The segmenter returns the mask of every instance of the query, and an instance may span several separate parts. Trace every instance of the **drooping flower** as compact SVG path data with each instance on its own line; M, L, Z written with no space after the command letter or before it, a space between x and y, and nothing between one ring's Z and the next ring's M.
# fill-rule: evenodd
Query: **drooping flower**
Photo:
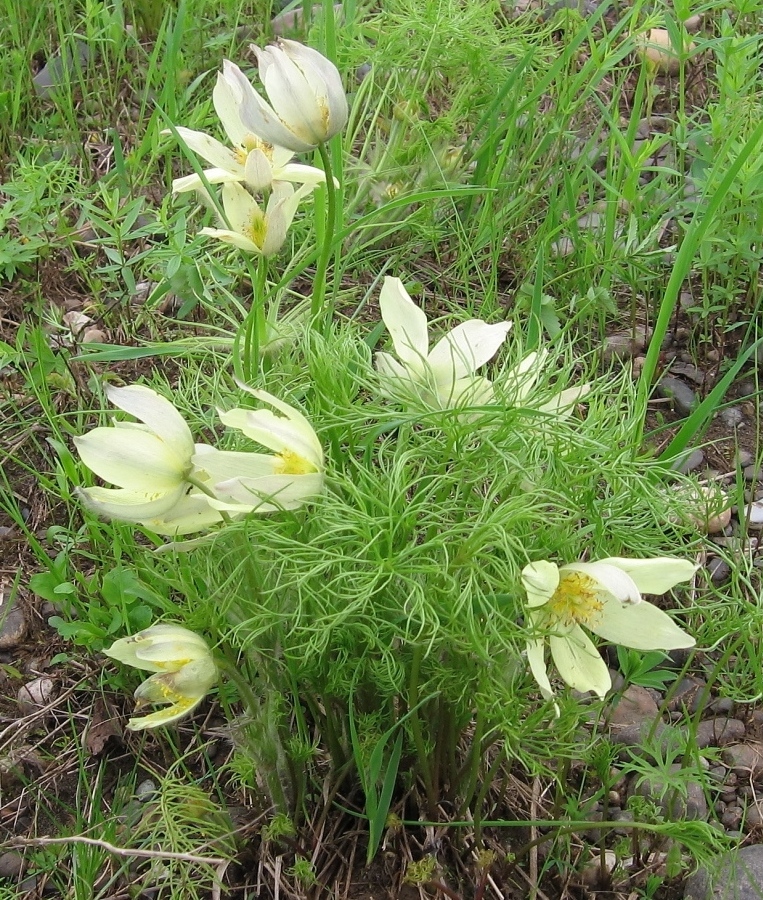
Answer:
M269 143L243 125L240 113L245 95L256 93L237 65L225 60L213 91L213 105L232 147L228 147L206 133L182 127L177 128L178 133L188 146L214 167L203 172L208 183L243 182L254 192L270 189L274 181L286 181L314 186L326 180L322 169L292 162L294 151ZM173 180L174 193L203 189L203 182L197 173Z
M475 319L462 323L447 334L430 351L426 314L412 301L399 278L386 277L380 295L380 305L382 318L391 336L397 359L385 352L376 353L376 366L388 386L408 395L418 395L425 404L437 408L447 408L462 405L485 405L492 402L494 395L492 383L486 378L474 373L493 357L505 339L511 327L510 321L491 324Z
M638 650L670 650L695 646L695 640L676 625L666 613L642 598L642 593L661 594L693 576L696 568L690 561L668 558L637 560L621 558L607 558L596 562L577 562L558 567L548 560L531 563L522 570L522 581L526 592L529 624L537 636L527 640L527 656L531 671L545 697L550 698L553 694L545 663L545 646L548 641L553 660L562 679L577 691L592 691L603 698L612 685L607 667L584 628L613 643Z
M170 402L142 384L119 387L109 386L104 389L108 398L115 406L134 416L142 423L116 422L110 427L98 427L82 436L74 438L74 444L84 464L98 476L118 488L91 487L78 490L79 497L90 510L110 518L135 523L163 517L182 501L188 489L187 477L191 470L195 446L189 427L180 414Z
M321 492L324 479L323 449L313 428L301 412L267 392L246 388L253 396L275 408L280 415L266 409L251 410L239 408L218 412L223 423L242 432L246 437L271 450L274 454L244 453L216 450L210 447L200 448L194 459L195 465L208 479L221 504L246 506L251 511L262 513L297 508ZM247 470L243 471L239 457L247 457Z
M252 46L258 61L260 77L271 104L253 90L249 92L242 88L240 100L240 117L246 128L271 144L299 152L312 150L342 130L348 120L348 105L339 72L331 62L315 50L295 41L280 39L277 44L262 49Z
M104 653L113 659L136 668L155 673L141 684L135 692L136 710L147 704L163 704L169 707L144 716L130 719L126 728L136 731L168 724L190 713L201 701L217 681L217 669L211 651L203 638L186 628L173 624L156 624L130 637L119 639Z
M223 184L223 207L231 228L203 228L200 233L233 245L246 252L267 257L272 256L280 250L285 240L300 201L312 190L312 186L307 184L294 191L292 185L284 182L274 182L264 211L248 191L236 181Z

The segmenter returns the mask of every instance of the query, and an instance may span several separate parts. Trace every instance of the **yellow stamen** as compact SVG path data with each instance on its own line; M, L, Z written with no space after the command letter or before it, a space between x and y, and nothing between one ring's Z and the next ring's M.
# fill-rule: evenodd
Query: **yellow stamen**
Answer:
M290 450L285 450L278 454L280 462L276 467L276 474L302 475L316 472L317 470L315 466L307 460Z
M246 231L246 236L260 249L263 247L267 233L267 224L265 216L261 210L257 210L253 216L250 224Z
M545 607L551 616L557 621L567 626L578 624L590 624L599 614L603 608L602 603L598 598L594 580L584 574L575 572L569 572L562 575L559 585Z

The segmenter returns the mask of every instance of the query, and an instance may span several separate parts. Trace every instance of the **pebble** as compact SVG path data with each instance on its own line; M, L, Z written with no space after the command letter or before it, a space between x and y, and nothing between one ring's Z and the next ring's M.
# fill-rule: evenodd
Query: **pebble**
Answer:
M646 34L636 36L636 52L648 65L656 70L672 74L677 73L680 68L679 56L671 41L669 33L665 29L653 28ZM689 43L684 52L689 54L695 47L694 43Z
M721 822L726 829L735 830L740 827L742 820L742 809L736 806L729 806L721 817Z
M684 900L759 900L763 894L763 845L751 845L724 853L715 859L709 867L702 866L687 880L684 892Z
M606 364L616 360L626 360L638 355L646 348L646 337L643 329L637 328L633 332L612 334L606 337L603 346L603 359Z
M684 20L683 25L687 32L692 33L698 32L702 24L702 14L695 14Z
M722 747L728 744L741 741L744 737L746 731L744 723L738 719L723 717L704 719L697 725L695 738L697 747L701 749L709 747Z
M33 714L49 703L53 695L54 685L53 679L46 677L40 677L29 682L20 688L17 695L17 701L20 711L23 715L29 715Z
M18 604L14 603L7 612L0 607L0 650L8 650L17 647L24 639L27 633L28 628L26 618L22 609Z
M698 469L705 463L705 454L701 449L695 448L684 453L679 456L672 462L671 467L674 470L684 474Z
M668 704L668 709L672 711L675 710L679 711L685 708L691 713L696 712L699 699L701 697L706 686L706 682L702 679L697 678L693 676L685 676L673 689L672 696Z
M763 470L757 465L752 464L744 467L743 472L743 477L748 481L760 481L763 474Z
M739 776L755 778L763 772L763 743L757 742L748 742L731 746L724 749L722 755L723 762Z
M10 851L0 854L0 878L18 880L23 874L26 867L26 863L23 855L16 851Z
M731 568L726 561L718 557L711 557L708 561L706 567L710 575L712 583L718 586L726 583L731 578Z
M737 406L731 406L724 409L719 413L719 417L725 427L733 430L743 423L744 419L744 414L741 408Z
M755 802L748 807L745 812L745 830L750 830L754 828L759 828L763 823L763 810L759 804Z
M657 385L657 392L660 396L671 399L671 404L675 412L682 416L687 416L695 409L698 404L698 399L696 393L684 382L677 378L670 376L663 376Z
M743 514L748 526L758 528L763 527L763 501L758 500L744 507Z

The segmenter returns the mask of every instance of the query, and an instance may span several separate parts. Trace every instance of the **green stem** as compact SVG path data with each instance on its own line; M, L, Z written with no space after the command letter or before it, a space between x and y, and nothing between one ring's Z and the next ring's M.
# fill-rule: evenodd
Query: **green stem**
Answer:
M417 762L427 795L428 813L434 819L437 815L437 798L428 761L428 755L422 732L419 712L416 708L419 702L419 685L421 665L424 654L424 647L420 645L415 648L412 661L409 687L408 708L415 711L411 717L411 728L417 755Z
M210 487L191 475L187 475L185 480L189 484L194 487L207 496L213 499L218 499L217 497ZM226 511L218 510L220 516L227 525L232 524L232 520L230 516Z
M312 326L319 330L319 322L324 310L324 304L326 292L326 279L336 228L337 207L336 188L334 184L333 173L330 155L324 142L317 147L326 176L327 206L326 225L323 245L317 262L312 294L311 309ZM324 325L328 324L333 316L333 291L331 305L325 309Z
M243 380L250 383L254 381L258 371L262 348L266 344L267 334L267 326L265 310L265 300L267 289L267 279L268 265L266 257L258 256L255 271L250 256L248 259L253 295L251 307L242 325L243 339L243 351L242 368Z

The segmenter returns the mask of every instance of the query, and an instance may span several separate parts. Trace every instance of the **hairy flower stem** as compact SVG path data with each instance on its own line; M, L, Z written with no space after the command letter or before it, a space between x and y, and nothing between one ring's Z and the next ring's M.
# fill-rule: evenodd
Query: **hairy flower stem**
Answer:
M327 210L323 244L317 264L313 287L311 306L311 315L312 327L320 331L321 320L325 329L333 318L334 297L336 292L332 291L330 304L324 308L325 304L327 271L337 225L337 194L334 182L330 155L326 143L322 143L317 146L322 165L326 174Z

